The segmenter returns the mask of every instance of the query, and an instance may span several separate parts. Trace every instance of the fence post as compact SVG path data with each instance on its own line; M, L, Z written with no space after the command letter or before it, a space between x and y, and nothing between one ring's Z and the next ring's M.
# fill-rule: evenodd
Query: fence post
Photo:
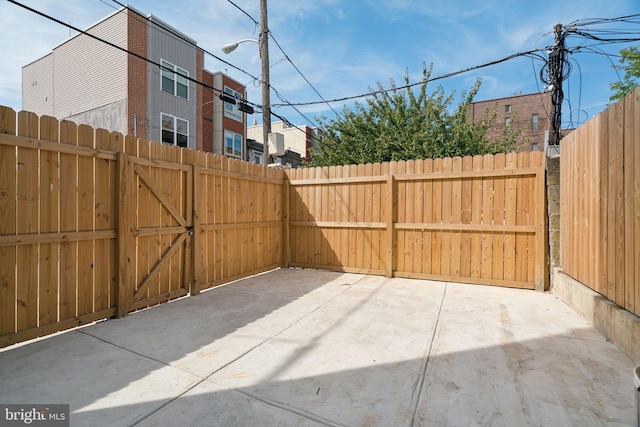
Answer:
M289 225L290 207L289 194L290 190L289 177L287 173L284 173L283 180L283 204L284 204L282 212L283 212L283 260L282 264L283 268L290 268L290 234Z
M394 261L395 253L394 249L395 237L395 190L394 173L397 172L397 162L390 162L387 178L387 185L386 200L385 202L387 219L386 220L386 249L387 255L386 272L386 276L390 278L393 277L394 269Z

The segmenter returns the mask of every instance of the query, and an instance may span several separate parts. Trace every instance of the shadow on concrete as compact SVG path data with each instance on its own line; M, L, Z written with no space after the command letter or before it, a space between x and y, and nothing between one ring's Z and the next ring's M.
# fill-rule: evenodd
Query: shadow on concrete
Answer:
M120 319L77 330L0 353L0 403L71 403L73 425L203 425L207 426L288 425L402 426L426 425L630 425L634 420L633 363L553 296L530 291L304 270L278 270Z

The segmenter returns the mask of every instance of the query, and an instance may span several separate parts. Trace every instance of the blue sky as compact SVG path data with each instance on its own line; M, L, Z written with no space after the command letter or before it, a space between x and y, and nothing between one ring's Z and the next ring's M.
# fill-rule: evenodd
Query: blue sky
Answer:
M553 45L553 26L590 18L614 18L640 12L639 0L543 0L534 2L510 0L461 1L407 0L269 0L269 27L284 51L323 97L328 100L366 93L379 82L388 87L390 78L402 85L405 69L409 70L411 82L420 80L422 63L433 64L432 77L476 66L520 52ZM250 19L226 0L182 0L178 2L163 2L148 0L130 0L129 4L145 14L153 14L196 40L199 46L255 76L260 75L260 60L256 44L246 43L230 54L224 55L219 48L225 44L247 38L257 38L258 30ZM0 4L0 48L3 54L3 66L0 70L0 104L21 110L21 67L49 52L55 46L69 37L69 29L2 0ZM563 127L575 127L605 109L611 94L609 84L618 78L611 63L619 60L584 48L569 55L574 69L564 86ZM540 91L544 88L538 76L543 61L522 57L504 63L430 83L431 90L442 84L447 93L468 90L479 77L483 80L477 101ZM108 0L17 0L80 28L86 28L118 8L118 4ZM270 42L271 84L289 103L319 101L319 97L285 58L276 45ZM290 107L277 107L274 111L295 124L317 124L320 115L332 117L333 113L325 103L298 107L306 118ZM249 77L208 55L205 65L210 71L225 70L234 78L248 85L249 101L261 103L260 86ZM602 44L572 36L568 41L568 47L585 46L614 55L630 44ZM233 0L248 13L259 21L259 0ZM330 104L338 112L355 101L344 101ZM634 30L640 38L640 26L626 24L625 28ZM614 29L613 23L590 28ZM273 93L271 103L283 103ZM251 116L260 122L260 113Z

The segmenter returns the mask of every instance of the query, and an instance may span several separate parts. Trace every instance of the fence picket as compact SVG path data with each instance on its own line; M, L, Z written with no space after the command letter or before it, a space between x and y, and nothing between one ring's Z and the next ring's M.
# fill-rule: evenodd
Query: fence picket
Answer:
M34 148L18 147L17 162L17 213L17 235L38 234L38 172L39 168L38 159L38 150ZM37 276L38 264L38 243L18 246L16 256L17 300L16 318L18 330L38 327L38 312L37 308L38 284ZM18 136L33 138L38 138L38 117L32 113L22 111L18 112Z
M0 203L0 216L2 220L0 224L0 235L12 236L17 234L17 181L15 160L16 147L8 145L0 145ZM17 293L15 276L17 263L17 247L14 245L0 246L0 336L16 333L16 301ZM13 136L16 132L16 112L8 107L0 107L0 132Z
M58 321L58 283L59 243L43 243L39 244L38 280L39 284L38 288L38 325L52 323ZM39 200L40 208L39 233L58 233L59 209L59 153L47 151L40 153L40 165ZM42 116L40 120L40 140L58 142L58 122L54 117Z

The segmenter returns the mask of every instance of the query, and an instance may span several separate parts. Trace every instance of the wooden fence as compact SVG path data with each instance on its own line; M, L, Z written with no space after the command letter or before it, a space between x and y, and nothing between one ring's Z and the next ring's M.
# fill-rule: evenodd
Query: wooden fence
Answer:
M72 123L0 107L0 347L154 305L243 277L282 266L294 266L540 289L546 289L546 248L544 162L542 152L292 170L285 172L201 152L161 144Z
M531 152L455 158L291 170L287 171L288 217L288 247L285 260L294 266L418 278L498 285L545 290L547 279L545 159L542 152Z
M47 117L0 107L0 347L149 306L239 278L281 266L283 261L283 172L214 155L151 142Z
M640 87L634 92L610 107L563 139L561 145L561 262L564 272L631 312L640 315Z

